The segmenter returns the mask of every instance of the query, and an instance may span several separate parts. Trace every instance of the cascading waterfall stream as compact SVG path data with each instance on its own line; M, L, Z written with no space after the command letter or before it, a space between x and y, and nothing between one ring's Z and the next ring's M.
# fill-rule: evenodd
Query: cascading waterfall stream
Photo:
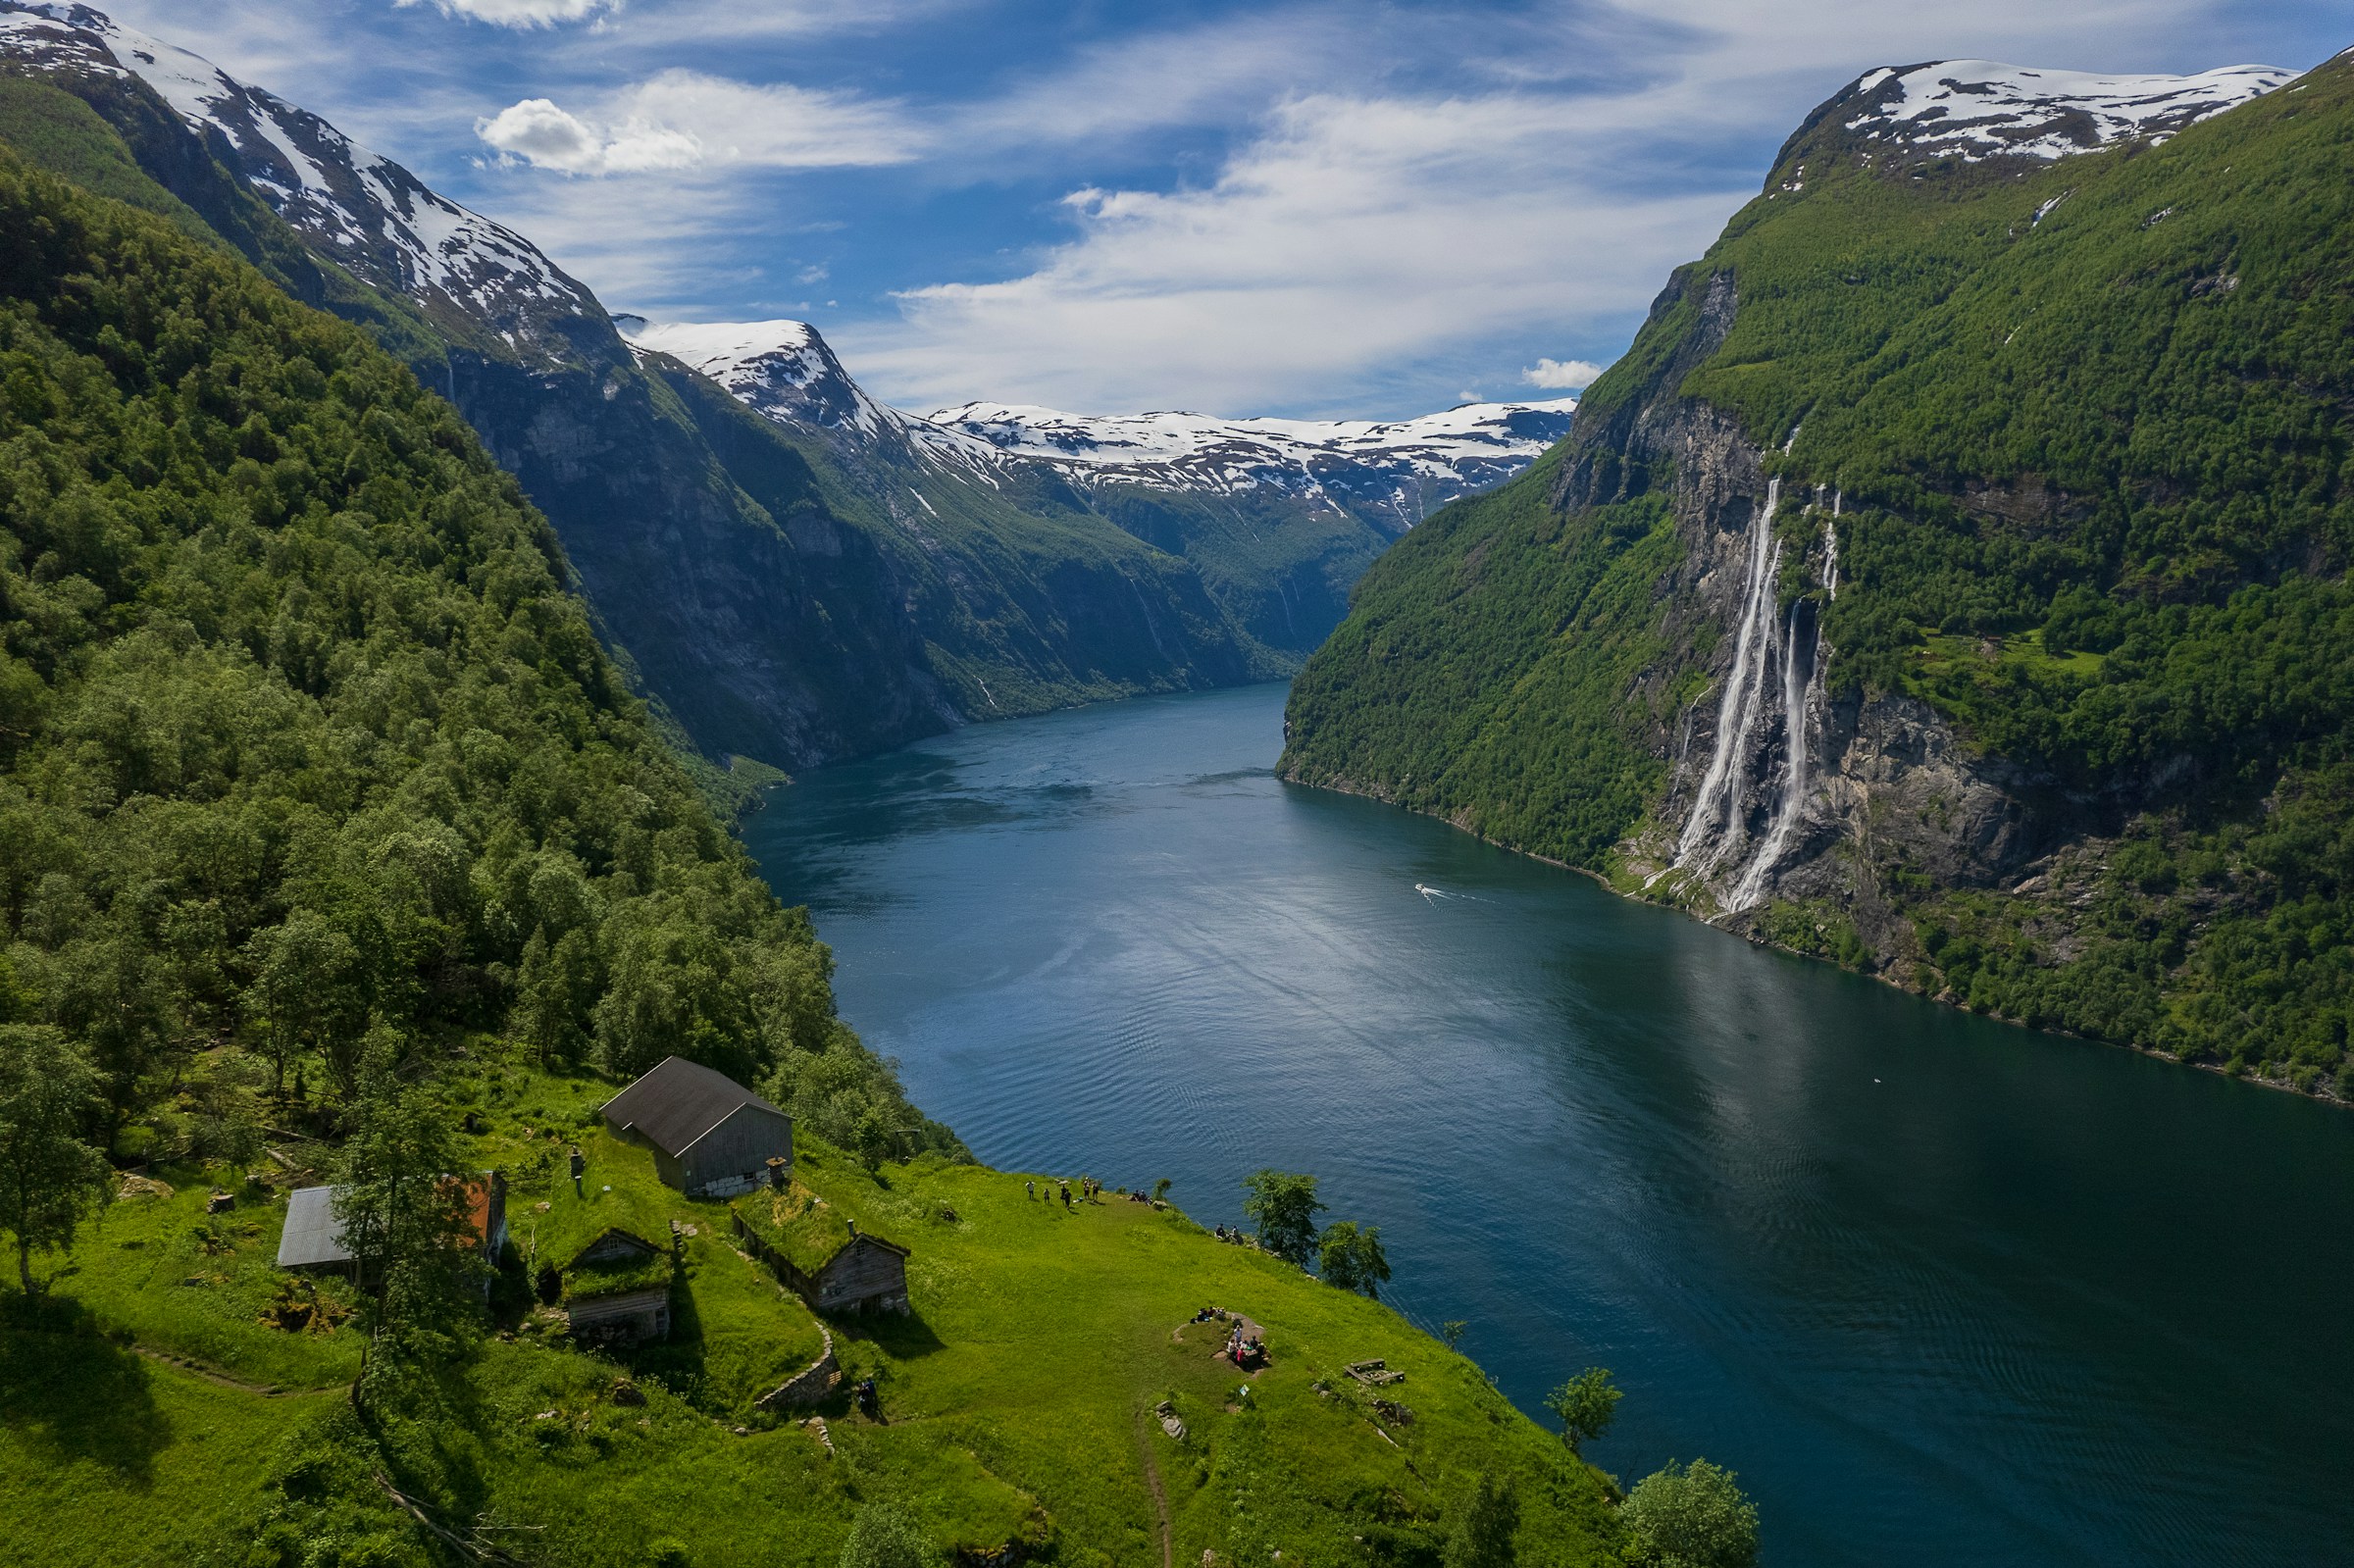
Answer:
M1754 739L1768 703L1778 701L1783 760L1769 827L1741 866L1727 899L1734 913L1762 902L1769 877L1787 853L1803 819L1810 780L1809 714L1822 664L1820 632L1803 601L1792 605L1785 627L1776 628L1773 608L1783 550L1771 536L1780 488L1779 479L1769 481L1766 502L1752 524L1748 575L1744 584L1733 664L1720 696L1714 750L1678 840L1672 867L1696 869L1703 877L1750 843L1746 808ZM1824 528L1824 585L1834 599L1839 576L1836 525L1844 497L1834 490Z
M1711 831L1720 819L1730 828L1739 806L1734 775L1753 728L1765 683L1760 667L1772 643L1773 583L1778 570L1779 552L1771 540L1772 519L1778 507L1781 481L1769 479L1766 497L1752 523L1749 565L1738 627L1734 662L1720 700L1713 754L1679 838L1673 865L1683 867L1711 836ZM1704 873L1722 855L1722 840L1716 842L1702 869Z
M1750 908L1763 898L1765 883L1785 852L1803 811L1808 781L1807 714L1812 682L1809 673L1817 660L1811 656L1801 664L1800 632L1805 604L1801 601L1792 605L1782 654L1782 692L1785 734L1785 769L1773 821L1764 843L1745 867L1731 896L1731 908L1736 911ZM1812 653L1819 653L1819 637Z

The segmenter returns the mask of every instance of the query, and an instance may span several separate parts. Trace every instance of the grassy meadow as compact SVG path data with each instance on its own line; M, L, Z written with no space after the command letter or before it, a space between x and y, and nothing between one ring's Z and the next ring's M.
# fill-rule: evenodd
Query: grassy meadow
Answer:
M480 1066L447 1081L452 1117L472 1114L474 1158L509 1174L510 1253L485 1339L445 1394L442 1417L359 1438L343 1389L360 1364L359 1319L290 1328L264 1322L287 1278L272 1266L293 1173L257 1189L230 1171L168 1166L149 1173L174 1192L117 1199L54 1277L45 1302L13 1297L0 1347L0 1541L40 1541L44 1565L265 1561L274 1524L319 1539L327 1501L348 1514L349 1562L378 1535L387 1562L435 1561L373 1482L379 1473L449 1525L490 1519L522 1561L588 1565L648 1563L670 1548L696 1565L831 1563L860 1505L886 1498L912 1512L944 1552L977 1555L1008 1546L1067 1563L1363 1562L1435 1560L1451 1512L1482 1470L1520 1477L1523 1560L1593 1561L1612 1533L1605 1481L1496 1392L1479 1371L1375 1301L1332 1288L1254 1248L1220 1242L1179 1212L1110 1194L1064 1209L1048 1182L930 1155L871 1171L816 1138L797 1138L796 1180L841 1218L910 1247L911 1316L838 1317L830 1324L844 1379L815 1411L760 1412L755 1400L817 1358L824 1340L809 1308L735 1248L726 1202L690 1200L658 1184L649 1153L606 1136L593 1117L609 1087L593 1079ZM537 1263L560 1262L610 1224L664 1241L678 1225L671 1340L612 1354L577 1349L530 1296ZM1246 1375L1218 1356L1225 1324L1188 1321L1206 1305L1245 1313L1266 1328L1269 1363ZM1381 1414L1344 1366L1376 1356L1407 1377L1383 1392L1411 1415ZM877 1380L880 1420L855 1412L849 1391L864 1376ZM203 1213L216 1182L238 1195L228 1214ZM578 1194L566 1171L573 1144L588 1158ZM318 1288L332 1307L354 1296L332 1278ZM1173 1439L1157 1419L1164 1400L1187 1430Z

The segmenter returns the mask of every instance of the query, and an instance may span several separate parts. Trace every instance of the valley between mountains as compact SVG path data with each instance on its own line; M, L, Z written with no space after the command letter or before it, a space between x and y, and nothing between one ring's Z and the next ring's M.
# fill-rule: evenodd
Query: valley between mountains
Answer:
M1989 1540L2138 1552L2304 1544L2338 1499L2167 1498L2205 1530L2175 1533L2111 1429L2277 1371L2268 1299L2318 1368L2343 1360L2292 1285L2223 1304L2153 1266L2131 1280L2200 1304L2194 1327L2067 1269L2064 1225L2012 1247L2014 1172L2111 1196L2083 1168L1943 1134L1917 1075L1902 1114L1868 1029L1779 1057L1744 1017L1776 967L1964 1031L2006 1032L1576 887L1623 929L1544 902L1567 879L1336 791L1416 811L1742 937L1982 1013L2342 1104L2354 1079L2354 62L2126 77L1951 60L1865 71L1807 115L1713 245L1668 277L1623 356L1574 397L1479 401L1391 421L1069 411L983 397L916 413L873 397L811 321L657 319L601 299L525 234L456 203L317 115L81 3L0 0L0 1560L252 1568L1757 1568L1782 1516L1825 1560L1962 1536L1934 1510L1984 1509ZM969 1034L950 1069L1119 1128L1207 1104L1179 1069L1264 1100L1260 1125L1189 1131L1250 1224L1199 1226L1160 1170L1134 1186L982 1165L996 1129L946 1126L913 1101L888 1030L844 1017L824 929L840 844L902 856L859 934L903 973L893 1020ZM1716 1387L1778 1496L1663 1442L1625 1482L1595 1461L1623 1392ZM1453 1277L1394 1291L1382 1217L1265 1152L1307 1127L1362 1144L1360 1171ZM748 812L818 798L788 775L858 759L840 841L757 864ZM1390 1021L1362 1024L1318 986L1384 964L1375 939L1425 945L1385 971ZM1420 881L1431 839L1540 879L1474 892ZM1636 1302L1651 1367L1613 1373L1586 1329ZM1892 1478L1867 1510L1822 1458L1869 1442ZM1272 755L1274 686L1289 681L1280 762L1228 767L1247 702ZM1043 1022L992 990L1008 977L1100 1010ZM1483 1334L1542 1341L1503 1383L1461 1352ZM1347 841L1330 811L1421 831L1423 849ZM1038 868L1087 841L1121 898ZM1427 1117L1480 1158L1385 1137L1382 1117ZM2089 1047L2082 1057L2226 1096L2241 1088ZM1270 869L1336 842L1359 857L1330 881ZM524 17L594 39L620 5ZM1983 1065L1925 1027L1911 1066ZM2265 1170L2335 1170L2325 1132ZM2016 1452L1940 1424L1949 1391ZM2338 1414L2274 1424L2332 1455ZM1004 761L926 739L1028 736ZM1054 991L1091 943L1110 982ZM2247 1093L2267 1110L2340 1126L2323 1105ZM1863 1376L1800 1390L1808 1354Z

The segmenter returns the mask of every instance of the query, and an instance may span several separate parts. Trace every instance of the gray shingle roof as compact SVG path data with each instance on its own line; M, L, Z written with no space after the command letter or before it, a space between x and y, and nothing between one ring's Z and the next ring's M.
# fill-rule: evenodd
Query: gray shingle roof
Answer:
M352 1254L341 1242L341 1228L332 1212L333 1187L320 1186L297 1189L290 1194L277 1264L280 1268L300 1268L351 1262Z
M674 1158L741 1107L748 1104L783 1118L784 1113L762 1097L716 1071L673 1055L613 1097L601 1109L606 1122L617 1129L633 1130Z

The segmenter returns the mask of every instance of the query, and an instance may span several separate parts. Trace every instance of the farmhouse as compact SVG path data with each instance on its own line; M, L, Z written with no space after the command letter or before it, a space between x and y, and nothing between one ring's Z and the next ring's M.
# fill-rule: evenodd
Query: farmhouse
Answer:
M319 1186L297 1189L290 1194L277 1261L278 1268L298 1271L348 1269L355 1259L343 1240L342 1227L332 1212L336 1188ZM507 1239L505 1209L506 1186L502 1173L491 1171L467 1179L449 1178L451 1182L463 1181L469 1211L468 1238L495 1267Z
M592 1239L561 1269L563 1306L576 1339L625 1344L666 1338L670 1331L670 1290L674 1270L670 1251L627 1230L611 1226Z
M772 1159L789 1168L792 1158L792 1122L784 1112L721 1073L673 1055L607 1101L601 1114L615 1135L649 1147L662 1182L691 1195L725 1198L767 1184Z
M751 1195L731 1206L736 1232L753 1254L765 1261L781 1280L821 1312L885 1311L906 1314L910 1309L905 1265L910 1249L857 1229L854 1224L795 1181L782 1190Z

